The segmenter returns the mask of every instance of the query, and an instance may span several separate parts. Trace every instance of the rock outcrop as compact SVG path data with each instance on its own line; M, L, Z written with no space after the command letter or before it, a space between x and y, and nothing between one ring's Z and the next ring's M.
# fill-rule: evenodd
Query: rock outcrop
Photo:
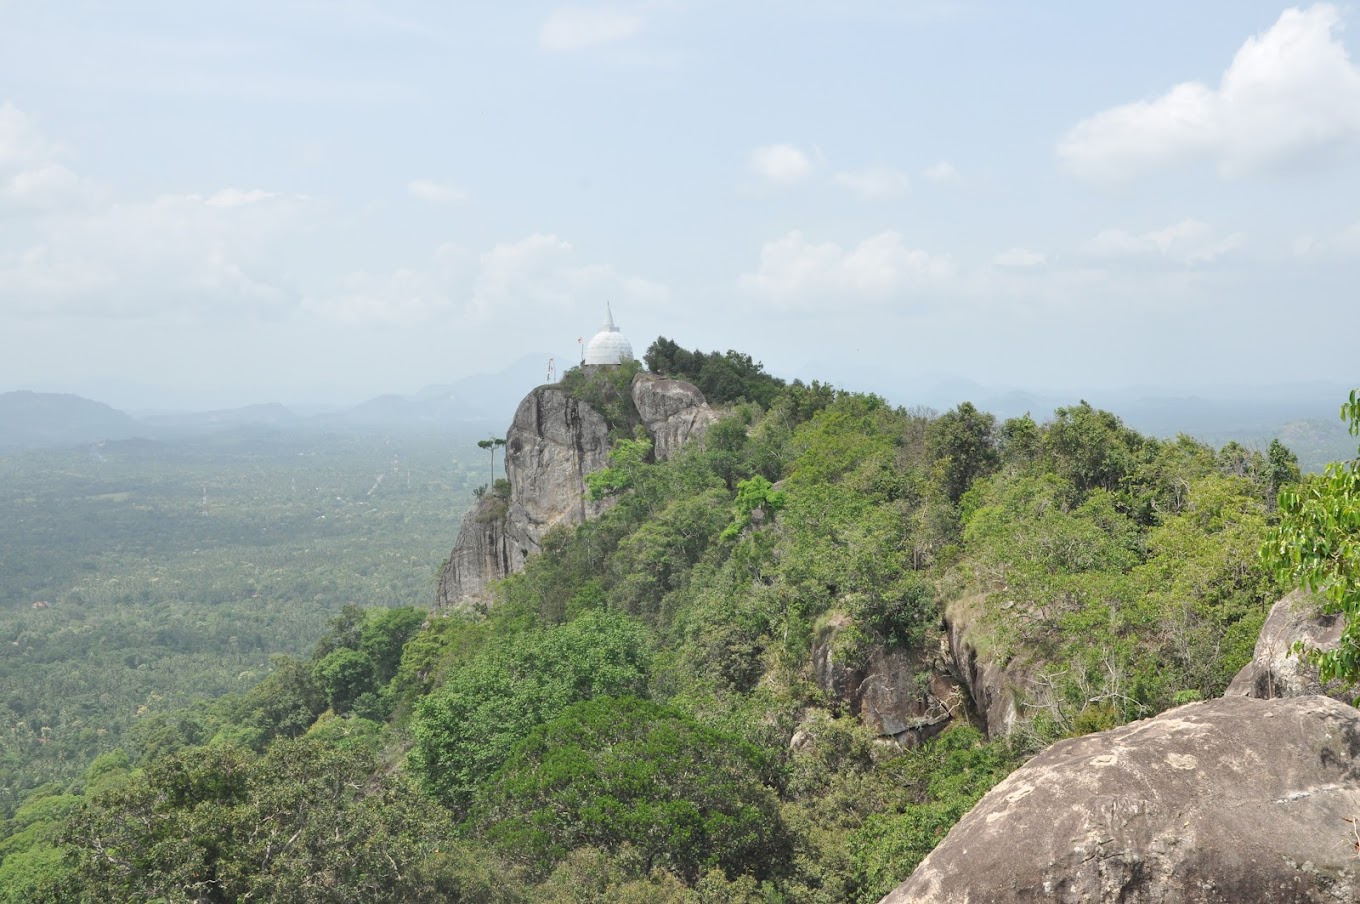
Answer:
M1023 687L1025 678L1012 667L1001 663L995 655L980 653L979 647L986 649L992 645L985 636L983 613L985 601L981 595L954 600L946 605L944 621L954 673L959 677L971 701L975 715L988 736L994 738L1008 735L1018 720L1017 688Z
M956 720L967 720L967 705L964 691L948 670L947 651L874 647L860 663L853 665L841 662L837 654L838 639L854 622L842 613L835 613L818 629L812 649L814 671L819 685L828 696L861 719L864 724L883 738L909 748L937 735Z
M633 380L631 392L633 402L653 443L653 453L656 459L662 461L669 459L690 440L699 438L717 418L700 391L688 382L666 379L641 371Z
M505 468L509 485L508 497L484 497L465 518L451 555L441 573L436 601L437 608L464 608L486 601L488 585L523 569L526 558L539 550L546 531L559 524L577 524L598 514L604 504L587 501L584 476L605 466L610 445L608 424L598 411L574 398L558 385L539 386L521 401L506 435Z
M507 498L489 493L484 495L464 518L451 554L441 570L437 592L437 604L441 607L464 605L485 598L489 581L511 574L515 546L506 532Z
M1295 591L1281 599L1270 611L1258 637L1252 660L1240 670L1228 687L1225 696L1246 696L1264 699L1324 694L1347 702L1360 691L1349 684L1334 682L1324 685L1319 679L1316 668L1300 658L1292 649L1300 641L1307 647L1326 651L1336 647L1343 627L1342 616L1323 614L1314 596L1302 591Z
M436 608L465 608L487 602L490 584L522 570L528 557L538 552L546 532L559 524L578 524L598 515L607 504L588 501L585 476L604 467L611 444L609 425L601 413L556 384L537 387L520 402L506 435L505 460L508 494L486 494L465 518L451 555L441 572L436 600ZM669 459L686 443L700 438L716 417L699 390L691 384L640 373L631 386L631 397L653 442L655 458Z
M1232 697L1187 705L1121 728L1055 743L991 790L883 904L1034 901L1169 904L1173 902L1335 902L1360 900L1360 712L1328 697L1314 696L1271 700Z

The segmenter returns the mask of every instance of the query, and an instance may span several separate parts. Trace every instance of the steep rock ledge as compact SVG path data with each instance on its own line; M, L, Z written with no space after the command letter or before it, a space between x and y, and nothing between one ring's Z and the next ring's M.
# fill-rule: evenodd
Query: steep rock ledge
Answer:
M539 550L546 531L558 524L577 524L600 513L604 505L586 500L585 475L604 467L609 447L609 428L603 416L590 406L571 397L560 385L538 386L520 402L506 435L505 468L510 488L508 498L485 496L465 518L450 556L441 572L435 608L466 608L488 601L489 584L522 570L527 557Z
M609 425L600 412L556 384L536 387L519 404L505 438L505 470L509 485L508 496L484 496L465 518L448 561L441 571L436 598L436 609L467 608L488 602L491 583L523 570L526 559L539 551L546 531L560 524L579 524L600 514L608 504L588 501L584 476L605 467L611 443ZM676 454L682 446L701 437L716 417L699 390L691 384L640 372L631 385L632 400L653 443L655 458L665 460Z

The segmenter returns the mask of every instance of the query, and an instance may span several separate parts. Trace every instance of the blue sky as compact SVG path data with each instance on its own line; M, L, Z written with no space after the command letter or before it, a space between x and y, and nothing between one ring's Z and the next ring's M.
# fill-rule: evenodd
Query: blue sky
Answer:
M1360 267L1360 8L1251 2L1054 3L656 0L642 3L181 3L0 0L0 389L70 390L126 407L223 406L264 400L344 402L497 370L528 353L570 361L601 320L606 298L638 351L659 334L691 347L744 349L783 375L846 381L911 404L914 388L951 376L998 386L1083 392L1135 384L1194 390L1224 384L1357 380L1353 341Z

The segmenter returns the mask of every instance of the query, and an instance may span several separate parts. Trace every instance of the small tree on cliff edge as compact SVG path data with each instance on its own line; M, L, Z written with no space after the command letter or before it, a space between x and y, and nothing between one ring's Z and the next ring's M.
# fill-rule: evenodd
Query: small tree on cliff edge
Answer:
M1282 488L1278 496L1280 523L1261 550L1262 561L1277 574L1282 583L1322 594L1325 612L1344 615L1344 627L1335 650L1311 651L1322 680L1360 680L1360 453L1349 461L1329 464L1322 475ZM1351 436L1360 436L1360 389L1356 389L1341 407L1341 418L1348 422Z
M492 436L487 439L478 441L478 447L485 450L489 450L491 454L491 478L488 486L494 488L495 484L495 478L494 474L496 449L500 448L506 445L506 439Z

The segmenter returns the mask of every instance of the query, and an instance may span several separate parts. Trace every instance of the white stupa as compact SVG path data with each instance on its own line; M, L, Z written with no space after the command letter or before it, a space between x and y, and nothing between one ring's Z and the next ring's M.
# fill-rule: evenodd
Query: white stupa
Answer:
M588 366L597 365L619 365L634 358L630 343L619 331L612 318L612 312L607 302L607 313L606 320L599 331L587 344L583 363Z

